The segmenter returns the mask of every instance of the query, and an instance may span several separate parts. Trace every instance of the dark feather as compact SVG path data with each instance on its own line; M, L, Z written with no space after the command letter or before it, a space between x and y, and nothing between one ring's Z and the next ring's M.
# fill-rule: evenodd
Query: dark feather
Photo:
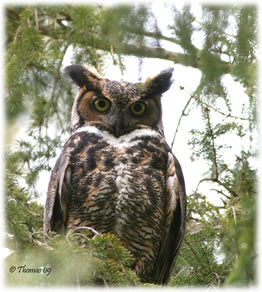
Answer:
M67 215L67 208L70 194L71 194L70 176L71 176L69 165L69 161L70 157L66 153L62 153L58 159L54 168L52 171L50 180L48 188L47 198L45 206L44 221L44 232L46 233L50 231L64 231L65 223Z
M186 196L185 185L182 170L178 161L174 155L173 160L174 167L178 181L176 188L178 192L178 199L176 205L176 207L171 216L171 222L168 229L164 235L162 241L159 254L157 259L153 273L153 282L159 284L167 284L171 272L176 260L182 242L184 237L186 216ZM167 190L168 193L168 187Z

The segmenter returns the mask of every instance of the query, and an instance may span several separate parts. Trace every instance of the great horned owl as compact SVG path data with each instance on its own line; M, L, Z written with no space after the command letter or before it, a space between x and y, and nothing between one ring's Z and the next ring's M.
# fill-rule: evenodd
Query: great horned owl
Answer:
M172 153L164 137L161 115L161 95L171 86L172 68L163 71L153 78L149 78L143 83L134 84L126 82L111 81L82 65L72 65L65 68L65 72L80 88L75 98L72 111L71 134L62 151L51 174L45 208L44 223L44 231L69 231L81 226L90 227L101 233L112 233L119 237L124 246L132 253L135 259L135 271L142 281L163 284L167 283L173 265L175 261L184 236L186 212L186 199L184 179L179 162Z

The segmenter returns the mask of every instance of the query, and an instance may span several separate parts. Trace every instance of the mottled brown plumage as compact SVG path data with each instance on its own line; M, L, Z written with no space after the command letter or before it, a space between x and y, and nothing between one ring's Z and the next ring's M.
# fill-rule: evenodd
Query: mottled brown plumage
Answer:
M167 90L171 83L172 69L168 69L140 84L133 84L126 82L110 81L81 65L73 65L66 68L66 73L80 88L75 100L72 112L71 135L64 147L51 174L45 209L44 224L45 232L51 231L66 232L80 226L88 226L101 233L111 232L120 238L123 244L134 256L136 260L134 269L142 281L163 284L167 283L184 235L186 211L186 198L184 181L182 171L178 161L172 153L164 138L161 115L161 94Z

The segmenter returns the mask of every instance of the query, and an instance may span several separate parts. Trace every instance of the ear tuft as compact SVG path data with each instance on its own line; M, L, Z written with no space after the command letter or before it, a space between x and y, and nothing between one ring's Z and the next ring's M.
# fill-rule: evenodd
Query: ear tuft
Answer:
M150 95L155 94L153 95L158 94L160 95L169 89L173 81L171 78L173 73L174 69L170 67L165 70L161 71L159 74L152 78L150 78L146 81L145 85L147 94Z
M87 68L81 65L75 64L77 65L72 65L68 66L64 69L64 73L65 77L71 78L79 87L84 87L87 82Z
M90 69L85 66L77 64L73 65L71 65L66 67L64 70L65 77L69 77L70 78L81 88L85 86L91 88L89 87L97 88L99 83L103 78L101 75L99 75L95 69Z

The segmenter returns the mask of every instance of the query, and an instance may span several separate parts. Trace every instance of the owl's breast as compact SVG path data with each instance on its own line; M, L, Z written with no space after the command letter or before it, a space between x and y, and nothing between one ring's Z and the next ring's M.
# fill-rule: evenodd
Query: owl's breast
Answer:
M158 243L162 233L164 225L165 199L165 175L167 160L167 146L163 137L153 130L137 130L129 134L117 138L89 127L89 131L78 132L75 136L75 147L71 146L72 169L72 195L69 210L69 228L79 225L91 226L99 232L113 232L125 243L135 256L138 249L140 258L143 248L148 255L148 244L151 248L148 258L155 255L159 247Z

